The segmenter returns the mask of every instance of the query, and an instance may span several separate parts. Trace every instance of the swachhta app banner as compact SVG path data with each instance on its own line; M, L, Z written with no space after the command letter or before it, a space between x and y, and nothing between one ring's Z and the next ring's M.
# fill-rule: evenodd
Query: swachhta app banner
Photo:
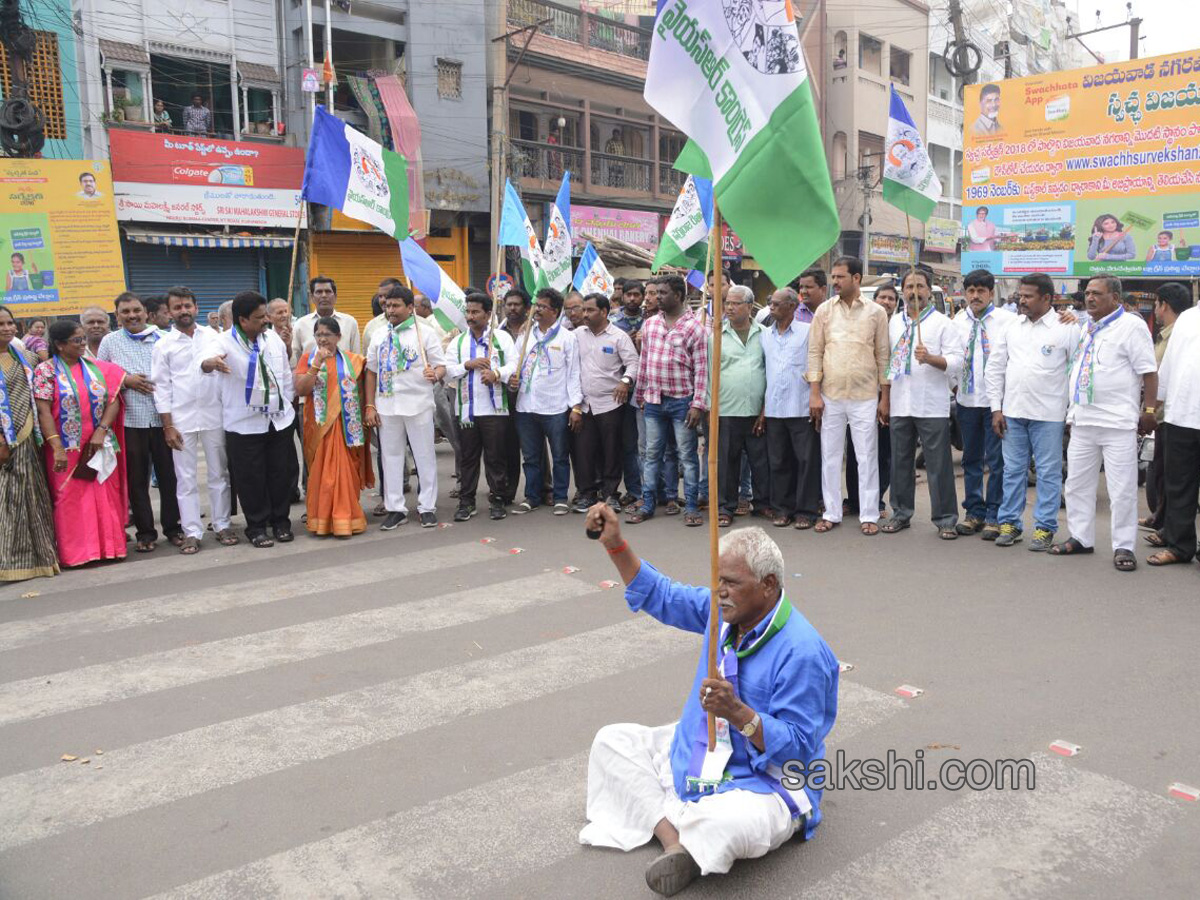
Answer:
M967 86L964 99L963 221L966 245L961 260L963 273L979 267L1004 276L1039 271L1070 277L1102 273L1130 277L1200 276L1200 54L1199 50L1167 56Z

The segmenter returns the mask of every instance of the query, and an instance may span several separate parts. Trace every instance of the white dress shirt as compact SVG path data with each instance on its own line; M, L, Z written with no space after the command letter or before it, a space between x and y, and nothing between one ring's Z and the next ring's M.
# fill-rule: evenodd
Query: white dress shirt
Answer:
M260 336L260 351L282 393L283 401L282 409L277 409L273 392L270 413L265 413L250 406L246 400L247 374L250 356L237 339L235 331L224 332L218 337L215 356L224 353L224 361L231 371L227 373L214 372L204 376L218 382L224 431L246 435L267 433L272 423L278 431L288 427L294 419L293 402L296 396L288 348L273 330L267 329ZM198 358L197 365L205 361Z
M1068 366L1082 330L1081 324L1062 324L1052 309L1035 322L1023 315L1009 325L993 344L985 379L992 411L1002 410L1004 416L1042 421L1065 421L1068 402Z
M418 341L418 333L429 367L445 366L445 358L439 337L434 330L426 326L425 320L416 317L414 325L397 332L401 355L411 361L408 369L398 369L394 374L391 394L384 394L378 381L374 404L380 416L415 416L434 409L434 385L426 380ZM367 354L367 368L378 375L381 349L394 333L389 329L376 333Z
M604 414L619 407L612 394L624 375L633 380L638 372L639 356L629 335L610 323L598 336L586 324L573 331L578 346L581 386L587 410L596 415Z
M932 418L948 418L950 413L951 383L954 373L960 370L963 362L963 346L960 332L949 318L934 308L920 323L920 341L930 354L944 357L947 365L945 370L918 361L915 356L915 349L918 342L915 330L912 335L913 358L910 373L891 373L890 415L897 417ZM889 320L889 340L893 350L911 323L906 310L902 309Z
M1159 370L1158 399L1165 400L1164 421L1175 426L1200 430L1200 307L1192 307L1178 316Z
M974 378L974 391L968 392L964 369L972 332L976 322L976 316L968 305L954 317L953 322L962 342L964 362L950 373L957 386L957 401L961 406L971 408L986 408L990 406L990 399L986 390L985 375L987 362L1000 334L1017 319L1017 315L1001 307L992 306L981 321L981 331L976 340L976 346L972 363ZM989 356L985 358L982 341L985 332L989 342Z
M1073 425L1084 425L1131 430L1136 429L1142 405L1142 379L1145 374L1155 372L1157 367L1152 338L1141 317L1123 312L1095 335L1092 352L1093 366L1092 402L1088 403L1086 391L1081 389L1076 402L1075 388L1083 368L1084 354L1088 339L1086 332L1081 335L1068 384L1070 403L1066 421ZM1154 398L1146 398L1146 406L1154 406Z
M368 321L362 332L362 348L369 349L375 337L381 330L386 332L388 325L385 314L381 314Z
M315 345L314 337L315 323L321 316L315 312L299 317L294 323L292 330L291 359L297 362L302 354L311 353ZM357 320L351 315L335 310L332 316L338 321L341 331L338 346L341 350L362 355L362 347Z
M517 354L512 338L503 330L487 330L482 342L473 345L472 334L461 334L452 340L446 350L446 381L454 386L457 413L462 421L468 421L472 412L475 417L508 415L505 400L506 392L505 383L517 369ZM499 374L499 383L490 386L482 383L480 370L467 370L463 362L486 355L492 356L492 369ZM498 347L493 344L492 334Z
M219 381L207 376L200 371L200 363L221 353L219 333L205 326L196 325L191 336L174 328L164 333L152 350L150 378L155 384L153 399L159 414L171 414L173 427L183 434L223 429L223 412Z
M580 377L578 345L575 334L565 328L559 328L547 345L539 352L538 345L544 335L536 323L529 337L525 359L531 359L535 353L539 354L531 379L522 378L517 395L517 412L548 415L557 414L583 404L583 397Z
M777 323L772 319L763 325L761 337L766 377L766 387L763 409L764 416L772 418L805 418L809 416L810 385L805 376L807 370L810 324L794 317L787 329L781 332Z

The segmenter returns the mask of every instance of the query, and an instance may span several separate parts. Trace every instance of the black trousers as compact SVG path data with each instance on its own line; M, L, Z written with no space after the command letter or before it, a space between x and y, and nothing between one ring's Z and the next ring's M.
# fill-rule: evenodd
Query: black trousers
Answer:
M752 434L757 417L751 416L727 416L719 418L718 475L718 496L720 513L734 515L738 504L742 457L744 453L748 459L751 471L751 482L753 494L752 506L760 511L769 505L770 471L766 436Z
M1156 428L1154 440L1154 454L1147 471L1145 486L1146 500L1152 527L1156 529L1162 529L1165 510L1165 437L1163 431L1164 426L1161 422Z
M877 454L879 466L879 492L881 513L891 484L891 443L890 428L886 426L877 426ZM848 512L853 515L858 515L859 511L858 472L857 459L850 433L847 427L846 446L846 473Z
M809 417L766 418L766 436L770 475L771 505L778 516L790 518L799 515L816 519L821 498L819 477L814 481L810 470L815 469L819 472L822 464L819 435L813 428Z
M623 406L600 414L588 413L584 415L581 432L575 438L579 466L575 470L577 488L583 494L600 499L617 496L623 473L624 433L625 412Z
M1181 559L1190 560L1197 554L1197 534L1196 521L1200 491L1200 430L1164 423L1161 427L1165 439L1164 460L1165 510L1163 534L1167 547Z
M472 427L459 427L460 464L459 505L469 507L475 505L482 461L489 490L489 503L502 504L508 501L510 489L508 480L506 455L510 416L478 416Z
M514 501L520 480L522 469L522 460L520 440L516 430L515 415L517 400L517 392L505 387L507 394L509 414L505 419L506 429L504 441L505 447L506 492L503 499L506 504L510 504Z
M245 535L250 539L266 533L269 525L275 532L291 531L290 505L296 462L293 423L280 431L272 422L267 432L259 434L242 434L226 431L226 446L228 462L246 523Z
M169 537L182 534L177 496L177 486L172 453L165 440L163 428L126 428L125 432L125 461L132 518L138 542L154 541L158 539L150 496L150 483L151 463L157 476L160 495L159 517L164 536Z

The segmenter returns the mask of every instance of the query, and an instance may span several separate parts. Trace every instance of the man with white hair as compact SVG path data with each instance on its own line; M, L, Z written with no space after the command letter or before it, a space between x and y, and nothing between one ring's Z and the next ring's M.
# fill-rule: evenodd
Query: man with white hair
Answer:
M587 512L587 527L604 545L626 586L625 599L632 611L645 611L666 625L704 635L697 670L678 723L657 727L623 724L606 726L597 734L590 753L586 825L578 837L583 844L631 850L657 837L664 849L645 871L648 887L665 896L679 892L698 875L728 872L737 859L758 857L781 846L799 831L807 841L820 821L821 791L790 777L793 771L809 772L813 761L825 758L824 742L837 716L838 660L813 626L790 603L783 590L784 559L779 548L761 528L738 529L720 540L718 605L720 612L720 678L707 678L710 588L676 583L634 554L620 532L618 516L600 503ZM708 750L707 715L717 716L716 749ZM783 766L789 761L787 785L781 780Z

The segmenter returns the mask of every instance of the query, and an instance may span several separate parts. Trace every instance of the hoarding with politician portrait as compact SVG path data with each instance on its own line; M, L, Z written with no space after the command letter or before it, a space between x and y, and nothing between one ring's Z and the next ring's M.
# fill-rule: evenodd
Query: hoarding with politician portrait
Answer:
M1086 277L1095 272L1130 277L1200 276L1200 55L1197 51L965 87L964 179L962 272L983 268L1002 276L1037 271L1068 277Z
M0 252L6 272L0 302L16 316L72 314L98 302L105 304L126 288L108 162L102 161L10 159L0 161Z

